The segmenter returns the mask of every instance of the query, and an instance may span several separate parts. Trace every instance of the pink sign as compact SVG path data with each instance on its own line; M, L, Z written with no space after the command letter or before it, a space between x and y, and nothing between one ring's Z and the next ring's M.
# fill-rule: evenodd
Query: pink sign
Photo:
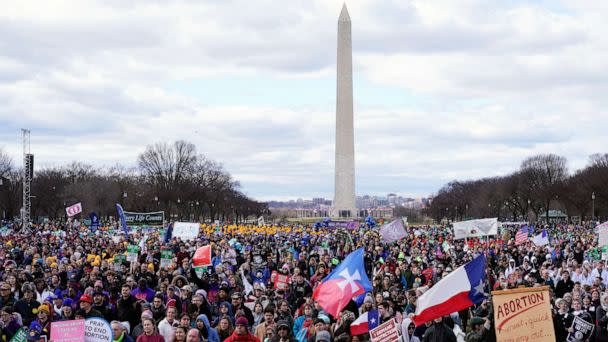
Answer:
M85 320L72 320L68 321L52 322L51 325L51 332L50 341L57 342L84 342L85 328Z
M82 212L82 206L80 202L66 208L66 212L68 217L71 217L76 215Z

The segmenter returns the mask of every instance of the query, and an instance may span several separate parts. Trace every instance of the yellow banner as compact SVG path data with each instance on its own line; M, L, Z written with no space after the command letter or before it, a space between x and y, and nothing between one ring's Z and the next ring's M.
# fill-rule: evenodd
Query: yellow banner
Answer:
M555 338L551 310L549 288L545 286L544 287L528 288L520 288L516 289L492 292L493 298L494 318L497 341L502 342L536 341L545 342L554 342Z

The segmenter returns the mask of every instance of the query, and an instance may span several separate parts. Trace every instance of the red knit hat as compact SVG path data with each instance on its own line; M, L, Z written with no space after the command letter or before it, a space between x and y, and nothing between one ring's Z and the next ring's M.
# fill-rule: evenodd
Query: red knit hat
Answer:
M86 302L92 304L93 302L92 298L87 294L85 294L80 297L80 302Z

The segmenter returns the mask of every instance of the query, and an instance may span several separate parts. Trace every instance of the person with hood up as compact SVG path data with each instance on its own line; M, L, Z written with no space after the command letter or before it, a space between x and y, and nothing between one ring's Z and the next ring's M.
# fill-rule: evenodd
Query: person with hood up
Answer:
M441 317L433 320L432 324L425 332L423 337L422 342L456 342L456 337L452 330L443 322L443 318Z
M404 342L421 342L419 338L418 337L414 335L415 326L413 322L410 318L405 318L402 323L401 326L402 332L402 336L404 340Z
M196 327L199 331L201 336L203 337L205 341L210 342L220 342L219 336L217 330L211 327L208 317L204 314L202 314L197 317L196 322Z
M234 320L234 316L232 310L232 305L228 302L222 302L219 307L219 312L216 319L213 321L212 326L216 328L219 323L220 319L224 316L228 316L232 325L235 321Z
M223 342L260 342L260 339L248 331L248 326L249 324L247 318L241 315L236 321L236 326L234 331L232 335Z

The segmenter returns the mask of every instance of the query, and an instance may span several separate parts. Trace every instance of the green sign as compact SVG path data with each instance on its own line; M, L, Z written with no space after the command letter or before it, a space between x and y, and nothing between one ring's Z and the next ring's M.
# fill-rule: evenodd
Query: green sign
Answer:
M27 334L23 327L19 329L11 339L10 342L26 342L27 338Z
M128 245L127 248L127 261L133 262L137 260L139 249L140 248L136 245Z
M162 268L167 268L171 266L172 265L173 253L171 250L163 250L165 251L161 251L161 255L160 266Z

